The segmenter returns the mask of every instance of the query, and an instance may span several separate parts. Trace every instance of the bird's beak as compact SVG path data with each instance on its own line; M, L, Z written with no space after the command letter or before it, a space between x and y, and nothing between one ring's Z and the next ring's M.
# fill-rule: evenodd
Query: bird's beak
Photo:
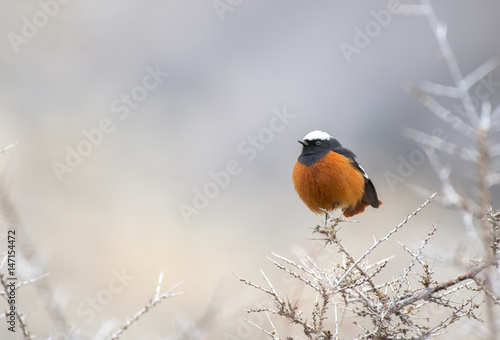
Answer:
M298 140L298 142L304 146L307 146L309 144L304 140Z

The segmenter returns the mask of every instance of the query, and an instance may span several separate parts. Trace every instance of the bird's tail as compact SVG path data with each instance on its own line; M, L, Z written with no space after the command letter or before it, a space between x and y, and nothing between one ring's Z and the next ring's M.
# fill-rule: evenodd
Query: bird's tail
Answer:
M359 201L356 206L346 208L343 212L344 216L347 217L351 217L355 215L359 214L365 211L365 208L371 204L364 203L362 199L362 201ZM382 205L383 204L379 199L378 201L379 205Z

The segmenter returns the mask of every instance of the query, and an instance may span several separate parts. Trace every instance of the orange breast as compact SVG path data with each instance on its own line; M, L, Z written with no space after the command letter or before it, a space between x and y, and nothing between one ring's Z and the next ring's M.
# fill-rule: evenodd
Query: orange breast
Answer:
M297 161L294 167L292 177L296 190L303 201L314 213L322 213L322 209L330 212L336 202L339 208L354 208L362 199L364 192L365 179L362 173L352 166L348 158L332 151L331 150L328 154L311 166L307 166Z

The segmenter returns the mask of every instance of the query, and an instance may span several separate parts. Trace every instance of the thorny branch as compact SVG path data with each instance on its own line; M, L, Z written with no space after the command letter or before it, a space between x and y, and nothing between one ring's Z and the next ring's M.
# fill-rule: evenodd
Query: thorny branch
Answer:
M155 295L149 302L148 304L139 311L136 314L126 321L125 325L119 328L114 334L110 336L110 340L116 340L128 329L134 324L151 309L164 300L170 298L178 296L184 294L181 292L174 292L182 283L181 281L164 293L160 293L163 279L163 273L160 273Z
M28 328L23 315L17 310L19 309L15 309L14 312L15 312L15 316L17 320L19 323L19 328L21 329L23 336L25 340L31 340L32 338L31 334ZM3 288L3 290L1 295L8 301L8 293L7 293L9 290L8 285L3 274L0 274L0 283Z
M454 84L448 85L425 82L421 85L406 84L405 88L431 113L470 142L466 145L413 129L406 129L405 135L421 145L441 183L439 194L416 185L410 185L428 198L422 205L383 237L376 241L359 257L353 256L338 235L342 223L351 222L342 218L333 218L325 225L314 228L314 233L321 234L320 240L333 247L343 255L344 263L323 268L307 255L299 263L274 254L277 259L269 259L280 269L316 292L316 298L310 317L306 318L300 306L289 304L287 296L280 296L266 275L263 276L271 290L241 278L242 282L266 293L273 300L275 308L256 308L248 311L272 313L302 326L307 339L341 339L342 328L356 327L360 332L355 339L425 339L438 336L448 331L450 326L460 320L464 324L475 322L471 329L485 328L475 333L479 338L494 340L500 327L498 319L500 302L500 211L492 211L490 189L500 183L500 173L491 165L500 163L500 144L496 142L500 127L500 107L493 110L489 102L483 101L477 109L469 92L477 83L492 73L500 64L496 58L486 62L467 75L463 75L447 38L447 27L438 18L429 0L420 0L419 4L400 5L400 14L425 16L435 36L441 56L445 61ZM468 244L474 253L466 252L463 246L457 250L456 263L462 269L450 278L438 279L433 269L434 264L425 255L425 251L438 229L436 224L424 238L419 248L414 251L398 240L409 260L401 275L393 275L392 280L382 279L380 274L384 272L392 258L379 260L372 264L367 263L375 249L385 244L434 198L444 206L453 208L459 212L468 238ZM463 192L451 178L452 167L441 161L439 152L473 164L477 168L476 193ZM436 95L459 101L466 111L461 116L438 101ZM274 339L295 339L291 337L280 338L273 323L273 332L264 332ZM429 317L428 308L434 309L433 317ZM324 322L329 317L334 320Z
M349 322L362 330L356 339L424 339L442 334L452 324L464 318L482 321L477 313L484 300L480 298L480 293L485 292L494 298L495 303L499 303L500 299L483 286L484 282L481 275L489 265L483 261L472 261L467 272L443 281L437 281L431 265L422 253L438 229L434 224L418 249L412 250L405 245L401 244L409 258L409 263L401 275L380 284L376 283L378 276L386 267L392 258L380 260L370 265L368 261L376 247L372 247L357 260L342 244L338 237L328 239L344 257L346 261L331 268L324 269L307 255L299 263L281 256L273 254L276 259L269 258L279 269L316 291L316 298L310 316L306 317L300 306L291 304L288 297L280 295L267 275L261 272L269 289L237 276L242 282L267 294L273 300L274 308L261 307L249 309L249 312L265 312L283 317L295 324L301 325L307 339L340 339L339 328ZM451 310L448 314L436 323L434 319L430 320L425 309L429 304L441 307L441 313ZM431 196L424 204L411 214L396 228L388 232L381 240L386 240L408 223L410 216L414 216L430 202ZM331 316L328 308L335 305L334 322L323 322ZM274 327L272 331L264 332L274 339L288 339L279 337ZM344 222L333 219L325 229ZM339 320L338 309L343 313L344 321ZM491 214L491 219L500 215ZM380 240L374 243L381 244Z

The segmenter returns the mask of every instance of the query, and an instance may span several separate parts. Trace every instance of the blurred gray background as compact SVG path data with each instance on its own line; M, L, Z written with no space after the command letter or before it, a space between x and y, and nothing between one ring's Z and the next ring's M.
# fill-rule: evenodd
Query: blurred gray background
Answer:
M39 274L37 268L51 275L43 280L54 294L54 300L81 338L94 338L103 324L116 319L116 326L143 307L154 292L159 273L164 271L164 290L184 279L183 296L162 303L122 337L126 339L167 339L171 338L202 339L259 339L265 337L242 321L243 310L267 299L238 281L231 273L262 283L260 267L279 283L281 276L264 257L273 252L294 258L297 247L316 254L323 244L310 240L312 227L321 221L298 199L291 181L291 172L301 147L296 141L312 130L326 130L354 152L372 178L384 204L379 210L370 209L358 218L362 222L341 230L345 241L360 252L394 226L423 201L404 185L411 182L435 190L439 184L426 160L396 183L388 183L387 173L400 175L399 164L420 148L400 133L407 126L430 133L439 127L456 143L467 143L403 90L402 83L430 81L452 86L452 80L425 17L392 15L380 24L376 18L387 9L388 1L220 1L231 9L217 11L217 1L71 1L65 4L54 1L4 1L0 6L0 148L19 142L0 156L2 195L12 202L19 217L18 226L4 216L1 230L18 229L18 246L33 249L36 264L18 259L19 275L28 278ZM489 59L500 56L500 2L487 0L433 1L437 16L447 25L449 40L463 73L467 74ZM433 222L443 225L436 236L436 246L452 249L464 238L455 213L433 206L398 237L411 244L418 244ZM50 317L35 284L19 289L18 308L26 314L31 331L43 338L63 339ZM210 173L222 172L230 161L238 162L240 173L231 177L187 223L179 207L193 206L196 190L214 186ZM114 126L71 171L63 173L61 182L54 171L55 161L64 165L69 151L90 145L82 130L93 131L105 120ZM124 270L132 278L110 299L103 299L115 272ZM141 98L125 119L112 106L134 91ZM138 89L151 68L169 72L153 90ZM365 45L347 59L341 47L354 44L357 34L374 28ZM281 131L268 134L277 110L293 116ZM461 164L457 174L465 189L474 178L474 167ZM500 92L493 87L489 99L496 108ZM99 300L91 314L89 299ZM1 325L0 337L12 336ZM494 71L492 81L500 81L500 72ZM251 139L257 138L259 147L251 147ZM193 335L195 327L202 327L198 337Z

